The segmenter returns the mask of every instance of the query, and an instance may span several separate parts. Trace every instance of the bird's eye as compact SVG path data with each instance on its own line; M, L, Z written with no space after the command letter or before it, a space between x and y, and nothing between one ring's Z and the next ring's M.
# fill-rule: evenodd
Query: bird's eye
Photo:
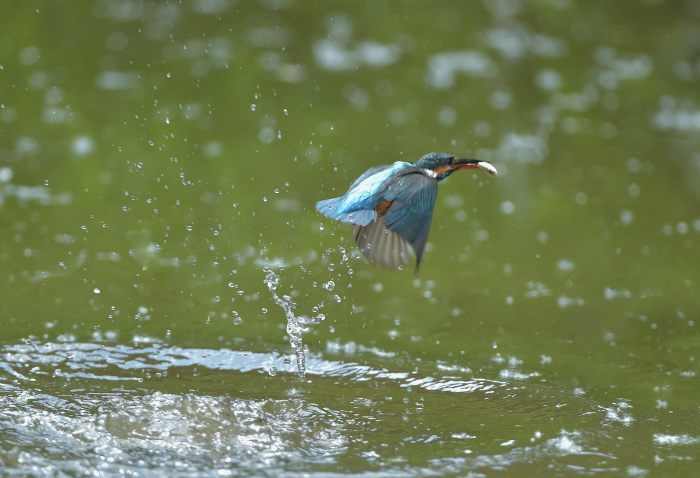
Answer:
M451 166L454 162L455 161L455 157L453 156L449 158L449 163Z

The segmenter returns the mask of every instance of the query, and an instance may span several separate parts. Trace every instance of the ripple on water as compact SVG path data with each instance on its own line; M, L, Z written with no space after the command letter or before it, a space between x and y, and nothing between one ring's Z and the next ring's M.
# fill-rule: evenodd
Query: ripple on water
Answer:
M0 421L6 433L5 441L18 448L0 453L5 464L23 472L41 471L50 475L59 471L81 474L95 470L108 473L145 471L157 467L178 472L209 471L229 468L234 464L250 470L264 470L268 473L280 468L286 461L302 461L319 464L331 463L347 448L347 439L343 431L344 415L298 399L286 400L242 400L228 397L200 396L193 394L172 394L157 392L138 396L119 394L85 394L69 401L48 395L33 393L11 393L13 388L3 387L0 403L4 411ZM36 454L20 450L27 446L44 449L46 453Z
M599 452L592 442L600 443L599 427L605 423L616 425L610 410L592 403L588 399L520 380L491 380L472 377L472 370L441 362L432 375L327 359L314 355L307 356L305 384L295 379L296 363L287 356L274 353L172 347L163 344L109 345L70 342L37 344L29 342L0 347L0 424L10 448L0 449L0 461L15 470L30 474L39 469L49 473L85 474L89 469L115 474L119 469L137 473L156 468L183 475L198 471L237 470L270 476L296 470L294 463L336 468L346 453L394 474L441 473L492 469L553 459L606 469L616 457ZM504 415L525 419L544 428L528 441L501 426ZM443 427L411 432L400 416L418 420L426 413L438 416L425 421L446 420ZM357 345L354 354L367 354L388 367L397 363L391 356L379 357L372 348ZM549 423L566 415L581 429L552 429ZM382 444L389 444L400 459L388 461ZM428 462L420 451L423 447L435 447ZM628 414L628 407L617 404L615 417ZM270 371L282 372L271 378Z
M32 381L31 374L36 372L35 367L40 366L55 368L52 372L66 378L85 378L89 372L90 378L109 381L126 380L141 380L146 371L164 371L178 367L203 367L211 370L266 373L273 369L279 372L295 373L297 368L286 355L241 351L168 347L157 344L141 347L118 345L113 346L88 343L67 342L23 345L7 345L2 350L4 356L0 369L20 380ZM459 380L452 378L418 377L408 372L396 372L355 363L326 360L313 356L306 362L306 374L319 377L344 377L356 381L381 380L398 382L399 387L413 387L427 390L449 392L470 392L481 391L487 393L508 386L505 382L482 379ZM134 372L124 377L123 372ZM373 350L362 346L361 350Z

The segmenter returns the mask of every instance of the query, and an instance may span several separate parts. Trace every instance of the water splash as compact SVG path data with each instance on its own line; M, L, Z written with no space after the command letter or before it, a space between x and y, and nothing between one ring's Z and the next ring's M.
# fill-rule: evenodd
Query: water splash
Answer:
M302 337L303 331L303 318L296 316L294 312L296 306L291 297L287 295L279 296L276 291L280 280L279 276L272 269L266 268L264 270L266 274L264 281L271 293L274 302L284 310L287 321L287 332L290 338L290 345L295 352L299 377L303 379L305 375L305 356Z
M156 468L168 475L202 475L202 464L224 476L257 475L262 468L274 476L286 475L285 466L305 460L322 471L310 473L317 477L349 452L365 457L376 449L372 439L378 427L392 427L397 413L416 413L425 418L456 405L469 413L479 413L483 429L492 430L501 424L503 413L536 424L578 420L576 429L563 426L536 432L529 441L508 432L500 438L501 446L480 451L480 433L460 425L436 432L402 434L393 442L403 457L415 447L401 448L403 443L423 445L439 439L447 457L428 457L430 462L406 465L402 477L426 474L466 476L470 470L491 468L501 470L540 462L565 467L570 461L578 470L619 471L620 458L600 449L600 428L611 425L605 409L594 401L550 385L474 378L470 370L460 370L461 363L443 362L448 374L423 361L419 367L407 366L403 358L379 356L385 352L360 344L344 344L342 354L368 354L383 358L381 367L309 354L308 374L319 378L310 385L314 397L308 400L295 394L298 387L291 385L270 393L267 374L295 372L282 355L241 350L180 348L161 343L134 346L117 343L28 342L0 345L0 427L15 445L0 452L4 466L18 476L37 474L36 469L49 470L48 475L82 475L96 469L109 476L125 472L138 476ZM217 385L190 393L189 388L202 369L258 391L253 397L221 394ZM652 435L656 453L671 453L698 443L694 434L671 435L659 432ZM144 393L142 384L177 376L179 391ZM386 414L369 413L388 395L406 397ZM65 398L66 382L90 387L91 391ZM359 398L350 402L333 391L340 385ZM423 394L429 395L434 407L423 407ZM368 445L356 452L352 446L359 442ZM616 438L608 437L604 443L611 447ZM48 453L44 451L48 442L55 444Z

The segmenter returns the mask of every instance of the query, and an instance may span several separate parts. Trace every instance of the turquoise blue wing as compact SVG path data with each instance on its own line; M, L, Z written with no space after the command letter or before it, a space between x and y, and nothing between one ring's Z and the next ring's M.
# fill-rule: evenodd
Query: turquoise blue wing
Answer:
M384 199L392 202L387 211L384 220L387 229L397 234L411 245L416 256L416 267L419 267L431 224L437 193L437 180L418 172L401 175L388 186L384 194Z
M376 212L372 209L362 209L349 212L346 212L343 207L343 197L318 201L316 204L316 208L320 213L329 218L337 221L352 224L365 225L376 219Z
M348 191L353 189L365 179L370 176L375 174L388 168L392 165L382 165L380 166L372 167L368 169L363 173L352 183L348 189Z
M316 205L319 212L332 219L342 222L365 226L376 218L375 208L381 200L385 185L394 173L407 166L407 163L395 163L390 166L381 166L370 168L357 178L342 197L319 201Z

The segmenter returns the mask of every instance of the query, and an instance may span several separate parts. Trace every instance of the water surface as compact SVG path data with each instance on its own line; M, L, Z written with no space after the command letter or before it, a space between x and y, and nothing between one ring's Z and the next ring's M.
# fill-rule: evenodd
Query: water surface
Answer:
M313 3L287 0L166 2L102 1L87 6L68 1L28 2L0 8L0 269L0 467L5 475L74 475L287 476L343 474L370 476L590 476L692 476L700 456L698 361L700 194L700 8L697 2L629 1L601 4L551 0L422 5L413 2ZM493 162L500 176L462 172L441 184L430 238L420 271L387 272L368 265L358 254L347 227L327 221L312 209L317 200L340 194L365 168L398 160L413 161L428 151L448 151ZM297 376L299 359L305 358L305 378Z

